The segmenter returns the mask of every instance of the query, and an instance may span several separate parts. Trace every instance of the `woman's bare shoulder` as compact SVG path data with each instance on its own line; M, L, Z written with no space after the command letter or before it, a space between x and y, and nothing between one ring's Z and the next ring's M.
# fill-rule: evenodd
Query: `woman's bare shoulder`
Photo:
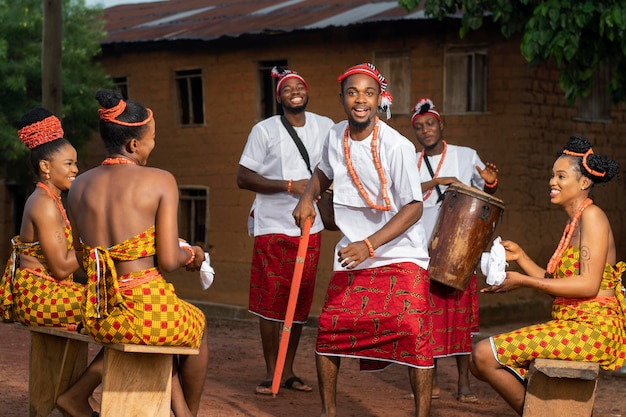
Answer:
M176 187L177 185L176 179L172 173L166 170L160 168L154 167L144 167L145 171L142 175L149 181L159 181L159 186L172 186Z
M584 210L581 216L581 226L586 233L601 234L611 233L611 227L610 222L606 214L599 206L591 205Z
M588 207L582 212L582 217L583 221L587 220L588 221L601 223L608 222L608 218L606 214L602 208L594 204L593 204Z

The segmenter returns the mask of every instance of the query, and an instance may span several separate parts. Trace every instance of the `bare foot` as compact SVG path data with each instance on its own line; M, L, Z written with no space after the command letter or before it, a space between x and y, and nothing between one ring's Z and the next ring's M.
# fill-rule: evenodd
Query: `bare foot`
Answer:
M431 394L431 399L439 399L441 394L441 390L437 383L435 379L433 379L433 382ZM406 393L408 394L403 395L403 399L412 400L414 399L414 395L412 392Z
M80 401L79 399L73 398L66 393L59 395L56 403L57 407L66 413L74 417L93 417L93 411L88 401Z
M408 394L403 395L403 399L412 400L414 399L414 395L412 392L406 393ZM435 394L434 389L431 395L431 399L436 399L440 398L440 392L436 393Z
M100 403L93 396L90 396L88 401L91 408L95 411L100 411Z
M467 393L458 393L456 398L458 399L456 400L462 403L474 404L478 404L481 402L480 401L476 394L469 392Z

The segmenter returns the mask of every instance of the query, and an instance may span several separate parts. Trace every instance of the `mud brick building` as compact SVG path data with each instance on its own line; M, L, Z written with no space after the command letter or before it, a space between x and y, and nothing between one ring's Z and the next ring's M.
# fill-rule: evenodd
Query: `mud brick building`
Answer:
M496 163L501 171L497 196L507 205L495 235L519 242L538 263L548 261L560 237L567 218L563 212L550 205L548 182L555 154L571 134L587 135L600 153L608 153L626 167L626 111L622 105L612 106L604 91L608 74L597 74L596 88L589 98L568 106L559 87L557 68L552 64L529 67L520 55L520 38L506 39L491 24L459 40L459 18L452 16L442 21L427 19L421 10L408 13L393 1L349 0L238 0L227 2L212 0L173 0L143 4L117 6L105 10L107 38L103 45L102 64L127 97L140 101L153 108L157 125L157 145L148 164L166 169L175 174L181 189L181 236L211 248L212 263L218 273L213 287L205 293L185 271L169 275L184 298L247 306L248 275L253 243L247 232L246 219L254 193L236 188L237 163L252 125L275 112L274 85L268 74L273 65L285 65L302 75L310 86L310 109L339 121L345 117L339 102L338 77L347 66L372 61L388 79L393 100L391 125L414 141L410 123L410 108L422 97L431 97L444 118L446 141L475 148L483 160ZM518 291L507 295L481 295L482 321L498 321L515 316L546 314L548 299L531 292ZM626 229L624 183L613 182L597 189L595 199L609 214L617 241L619 259L626 259ZM313 315L318 313L331 269L332 250L339 232L325 232ZM10 193L3 189L2 253L6 253L11 224ZM97 165L104 156L97 136L89 148L87 167Z

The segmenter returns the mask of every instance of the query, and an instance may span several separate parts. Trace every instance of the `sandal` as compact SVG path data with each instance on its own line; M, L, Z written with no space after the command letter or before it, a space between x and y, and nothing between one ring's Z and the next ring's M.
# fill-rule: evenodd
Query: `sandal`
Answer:
M283 385L283 387L292 390L303 392L309 392L313 391L313 388L305 384L299 377L295 376L288 378Z
M255 389L255 393L257 394L264 395L272 395L272 391L271 388L272 384L272 380L265 380L260 383Z

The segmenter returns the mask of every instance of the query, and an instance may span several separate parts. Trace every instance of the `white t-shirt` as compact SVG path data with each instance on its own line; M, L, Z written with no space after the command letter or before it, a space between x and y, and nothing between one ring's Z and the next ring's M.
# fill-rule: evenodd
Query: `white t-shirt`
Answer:
M344 235L335 248L334 270L345 270L337 260L337 252L352 242L360 241L378 231L405 205L413 201L422 201L421 181L417 167L417 162L414 145L398 132L382 121L378 121L378 149L379 157L386 181L391 207L389 211L376 210L371 208L360 194L347 170L343 147L344 135L347 125L347 120L334 125L325 141L321 161L319 167L329 179L333 180L335 222ZM426 237L420 220L399 236L375 250L375 256L359 264L355 269L363 269L377 267L399 262L412 262L427 270L429 260ZM368 196L375 205L384 205L381 182L374 163L371 149L372 135L361 141L349 140L350 156L355 172Z
M476 151L468 147L458 146L447 144L447 148L443 163L437 177L455 177L465 185L477 188L482 191L484 188L484 181L476 169L477 166L484 170L485 165L480 159ZM437 219L442 202L437 202L438 196L436 189L433 188L429 196L424 202L424 208L422 218L427 238L427 242L429 242L436 225ZM425 162L422 160L420 168L420 174L424 183L432 179ZM428 157L434 174L441 160L442 154ZM448 186L440 185L441 192L444 194ZM417 156L418 162L422 152L418 152Z
M254 125L251 131L239 162L243 166L268 179L283 180L294 180L309 179L311 175L295 143L283 125L279 116L273 116ZM301 230L295 223L292 213L300 197L286 192L281 193L269 194L257 193L251 209L251 216L249 223L249 233L255 236L270 234L285 234L289 236L301 236ZM320 160L323 143L328 131L334 123L330 118L322 116L309 112L305 112L305 125L294 129L307 150L312 171ZM311 229L311 233L316 233L324 229L319 212Z

